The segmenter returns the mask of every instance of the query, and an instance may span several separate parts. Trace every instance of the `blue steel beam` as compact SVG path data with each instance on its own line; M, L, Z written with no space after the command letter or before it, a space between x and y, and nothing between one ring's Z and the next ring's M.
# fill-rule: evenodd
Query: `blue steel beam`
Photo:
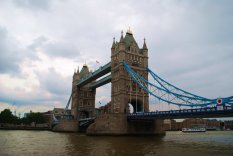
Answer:
M85 78L81 79L77 84L78 87L81 87L101 77L110 72L111 72L111 62L107 63L106 65L102 66L98 69Z

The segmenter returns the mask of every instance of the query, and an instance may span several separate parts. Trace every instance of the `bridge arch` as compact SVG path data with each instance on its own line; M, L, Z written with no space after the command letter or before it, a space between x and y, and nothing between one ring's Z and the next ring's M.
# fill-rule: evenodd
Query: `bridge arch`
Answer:
M143 112L144 110L143 102L139 99L132 99L128 101L128 113L130 113Z

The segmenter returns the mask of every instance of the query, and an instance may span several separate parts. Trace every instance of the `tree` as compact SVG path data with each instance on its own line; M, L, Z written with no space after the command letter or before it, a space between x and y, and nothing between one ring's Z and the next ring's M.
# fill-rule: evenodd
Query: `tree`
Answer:
M37 123L38 124L45 123L46 121L44 117L41 113L37 112L39 113L30 112L32 113L27 114L26 117L22 118L22 122L25 124L29 124L33 122Z
M7 109L3 110L0 114L0 123L18 123L19 119L15 116L14 116L10 110L11 109Z

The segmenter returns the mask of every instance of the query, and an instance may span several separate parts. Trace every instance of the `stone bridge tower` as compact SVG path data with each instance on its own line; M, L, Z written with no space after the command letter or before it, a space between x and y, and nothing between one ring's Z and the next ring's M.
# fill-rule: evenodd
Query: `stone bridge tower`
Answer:
M74 117L74 119L78 119L92 117L95 115L95 99L96 89L91 89L89 86L89 84L86 85L81 87L77 87L77 84L79 80L86 77L90 74L91 74L87 65L85 64L84 63L83 67L79 73L79 68L77 72L74 72L72 86L72 98L71 113Z
M115 42L114 39L111 50L111 81L112 85L111 96L111 109L110 113L104 114L96 118L94 123L89 126L87 130L87 135L149 135L164 134L163 128L163 120L158 119L130 121L127 120L127 113L129 113L129 104L133 106L134 112L149 112L149 98L148 93L144 92L138 85L133 82L124 67L122 62L124 61L135 71L147 80L148 80L148 74L147 70L148 64L148 50L145 41L141 49L139 47L133 36L132 32L129 29L123 38L123 31L119 42Z
M135 71L145 79L148 80L148 74L147 70L148 64L148 51L144 38L144 43L141 49L139 47L133 36L132 31L128 30L124 38L123 35L123 31L119 42L115 42L115 39L114 39L111 50L111 69L112 81L111 79L112 87L112 102L111 100L112 106L112 112L117 113L129 113L129 105L133 106L133 112L140 112L149 111L149 98L148 94L135 83L125 70L122 63L124 61Z

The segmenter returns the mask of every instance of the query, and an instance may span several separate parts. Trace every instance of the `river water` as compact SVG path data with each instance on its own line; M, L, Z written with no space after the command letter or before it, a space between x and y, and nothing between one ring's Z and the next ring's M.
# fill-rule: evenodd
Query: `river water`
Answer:
M123 136L119 137L101 136L96 137L92 136L87 136L83 134L73 133L57 133L49 131L38 131L4 130L0 130L0 156L8 156L39 155L51 156L49 155L68 156L139 156L233 156L233 131L211 131L204 133L193 133L171 132L167 132L165 136L161 137L129 137Z

